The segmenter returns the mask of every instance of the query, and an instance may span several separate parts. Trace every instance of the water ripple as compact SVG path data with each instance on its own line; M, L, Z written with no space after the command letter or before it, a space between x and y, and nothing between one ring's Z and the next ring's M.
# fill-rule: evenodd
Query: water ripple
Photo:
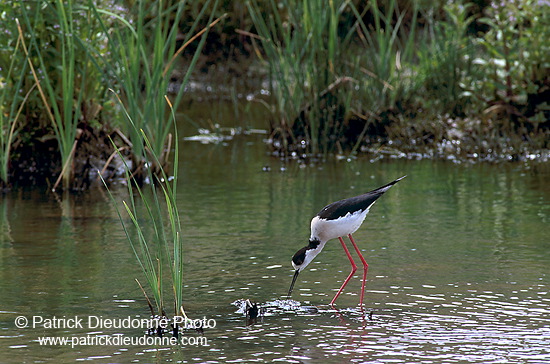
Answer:
M347 358L351 362L361 362L363 357L374 363L403 362L439 362L452 363L467 362L484 363L541 362L550 359L548 344L550 340L550 310L544 298L547 292L542 286L512 296L490 291L469 290L443 293L435 286L423 286L419 288L393 286L385 295L392 300L362 310L357 307L335 309L329 306L303 306L300 302L291 300L278 300L265 303L267 314L257 323L237 334L239 340L253 342L261 346L267 341L278 339L279 345L288 348L289 342L285 338L292 338L292 349L285 358L288 362L319 361L329 362ZM291 327L277 325L282 316ZM382 295L382 291L375 292Z

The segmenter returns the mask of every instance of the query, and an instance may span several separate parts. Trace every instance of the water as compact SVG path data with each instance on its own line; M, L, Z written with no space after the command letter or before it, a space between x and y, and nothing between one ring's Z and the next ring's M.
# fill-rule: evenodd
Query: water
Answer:
M144 337L143 329L92 327L85 322L91 316L97 319L149 318L148 307L135 279L145 282L106 193L100 189L63 198L38 190L19 190L3 196L0 205L0 363L89 361L93 363L122 362L266 362L275 361L305 363L329 362L517 363L550 361L550 300L549 287L550 257L548 165L458 165L446 162L385 160L370 163L368 159L334 162L305 169L296 164L285 166L268 156L261 135L238 137L221 144L182 143L179 206L185 230L186 254L185 308L189 317L212 320L216 327L185 331L186 345L113 344L39 345L38 337L97 338ZM293 274L290 259L308 240L310 218L328 203L377 187L405 174L409 176L378 200L361 229L354 236L370 266L364 310L358 308L361 270L337 301L336 310L327 305L349 272L349 263L337 241L331 242L309 267L299 275L292 298L297 305L289 308L284 300ZM83 328L15 327L16 317L84 318ZM231 303L247 298L267 311L252 323ZM124 188L116 191L117 199L125 198Z

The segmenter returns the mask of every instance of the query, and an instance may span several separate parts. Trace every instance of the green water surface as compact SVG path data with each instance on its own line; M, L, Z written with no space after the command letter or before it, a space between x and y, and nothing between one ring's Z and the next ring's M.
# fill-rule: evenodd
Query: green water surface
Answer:
M16 327L17 316L49 318L100 317L107 319L149 318L148 306L134 279L144 280L106 192L100 188L77 195L58 196L43 190L16 190L0 197L0 363L88 362L105 363L153 362L220 363L280 361L302 363L336 362L517 363L550 361L550 232L550 175L548 165L500 164L459 165L450 162L356 159L303 167L296 163L286 165L268 155L260 134L216 144L182 142L178 206L183 220L186 255L185 306L188 316L214 320L216 325L201 332L187 330L188 345L40 345L38 337L143 337L142 329L90 327L74 328ZM269 309L272 303L285 298L293 273L290 260L295 251L308 243L310 219L327 203L371 190L405 174L409 175L378 200L355 238L369 264L365 311L358 309L361 270L349 284L333 309L327 305L350 270L349 263L338 241L332 241L299 277L292 299L313 309ZM250 324L231 302L245 298L268 308L263 317ZM125 188L115 189L117 200L125 199ZM207 339L196 346L197 338Z

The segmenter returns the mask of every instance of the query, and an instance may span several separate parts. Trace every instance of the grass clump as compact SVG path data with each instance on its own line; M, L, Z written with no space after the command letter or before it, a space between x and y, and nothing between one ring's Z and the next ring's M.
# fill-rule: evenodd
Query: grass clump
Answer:
M206 15L206 10L211 8L216 9L218 1L206 1L182 39L179 29L184 20L185 10L189 4L185 1L171 2L156 2L138 1L135 7L134 21L130 22L114 13L103 9L94 9L95 16L100 22L109 45L109 57L99 57L103 68L113 77L113 87L122 99L129 117L121 120L124 132L128 135L132 150L132 167L139 180L145 177L143 153L144 145L141 129L149 136L152 150L158 158L158 163L153 159L151 168L160 170L167 162L167 151L171 143L170 136L171 124L165 122L168 111L164 97L170 85L172 74L178 64L176 60L178 54L182 53L191 42L200 37L199 43L194 52L181 81L181 85L172 98L173 107L177 109L182 97L186 84L204 46L210 27L217 22L213 20L214 12ZM116 19L112 33L108 28L103 19L103 14ZM207 27L199 31L198 27L203 18L207 19ZM94 7L90 1L89 6Z
M159 167L153 174L153 169L146 167L146 177L149 182L146 186L136 179L127 163L125 163L125 173L128 192L128 201L122 201L123 209L119 208L118 203L107 186L106 181L101 179L107 189L138 263L145 277L146 287L152 295L153 301L149 299L145 289L140 282L136 279L147 300L152 316L170 319L169 312L173 312L174 316L186 316L183 304L184 252L181 222L177 206L178 160L178 142L174 143L173 159L173 174L169 177L164 167ZM143 129L139 131L144 145L142 159L146 166L165 166L160 161L154 150L150 139ZM165 299L166 281L168 275L173 295L173 304L171 308ZM160 336L164 333L163 327L150 328ZM178 336L179 330L176 324L172 323L173 336ZM137 127L128 113L124 113L131 125ZM123 217L124 212L129 217L129 221ZM176 128L174 140L178 140ZM124 160L124 156L119 153L119 157ZM171 106L170 102L166 98L167 103Z
M41 160L31 161L25 159L25 149L33 149L39 145L46 145L43 149L50 149L50 140L53 135L59 155L58 159L50 155L45 157L45 165L48 158L59 163L57 174L59 178L56 183L52 182L54 189L62 181L63 188L69 188L73 178L73 159L77 141L84 125L93 122L100 107L96 102L107 88L101 82L100 71L94 67L80 37L84 35L89 36L89 42L94 43L95 23L89 19L90 13L80 9L71 1L31 2L17 1L0 4L0 11L3 19L2 30L4 35L0 41L0 46L10 57L0 57L0 69L9 71L2 74L2 127L14 132L3 133L3 144L11 144L11 148L4 148L2 178L6 184L10 172L6 170L7 160L17 160L23 167L32 168L36 164L40 169Z
M364 4L341 0L334 0L320 5L314 1L270 1L271 7L267 12L259 2L251 1L248 7L263 49L257 51L268 64L273 98L272 144L281 156L325 156L329 153L354 155L361 150L380 150L386 147L407 153L411 151L433 157L446 156L491 159L520 159L529 153L547 149L550 132L550 109L547 102L550 91L548 42L543 41L549 37L547 2L529 0L495 2L480 8L459 2L440 5L428 3L372 0Z
M19 32L15 45L12 50L8 60L2 60L2 63L10 64L5 75L0 76L0 189L9 185L9 168L12 144L20 128L21 122L18 121L25 103L34 87L31 87L24 96L19 93L13 95L11 91L14 89L21 90L24 76L27 71L27 65L25 62L20 69L16 68L17 62L23 51L23 39Z
M285 12L281 14L278 3L271 1L271 11L264 13L257 2L249 3L249 11L256 27L269 68L274 102L274 115L273 132L274 146L283 154L290 152L293 157L301 153L325 157L329 152L340 151L351 144L353 153L357 150L359 141L376 115L395 106L407 86L400 63L411 56L413 40L405 38L402 29L403 19L408 12L398 10L396 1L390 1L384 11L373 1L368 3L364 9L357 9L350 1L336 0L326 3L314 1L286 1L282 2ZM373 24L367 24L364 19L367 14L373 18ZM355 120L354 132L350 133L350 118ZM411 9L412 16L416 18L416 11Z
M159 170L166 161L166 150L170 148L170 125L165 122L169 113L164 99L178 67L182 67L179 57L189 45L193 44L193 51L185 54L191 58L177 83L185 85L204 45L211 26L219 22L212 20L219 0L206 0L200 8L185 1L168 2L139 0L127 8L104 1L77 2L56 0L48 2L29 2L19 1L0 4L5 37L0 40L0 48L6 52L0 56L2 107L1 171L0 178L4 185L8 185L10 160L16 159L21 170L35 170L35 166L47 170L45 180L55 190L59 185L64 189L78 188L93 170L102 168L111 150L105 151L105 139L115 131L126 143L125 148L132 157L131 169L140 181L145 177L143 154L143 138L136 130L145 130L161 165L151 167ZM137 128L133 128L125 118L120 118L120 109L108 89L116 90ZM185 87L181 86L173 96L172 103L177 109ZM58 159L48 154L53 147L59 151ZM192 6L194 17L190 22L186 13ZM207 27L199 28L206 21Z
M30 46L27 54L31 70L38 90L49 120L55 133L61 158L62 169L58 180L53 187L54 191L61 179L65 188L69 188L72 178L73 171L71 167L77 140L79 135L78 124L80 120L86 88L87 77L92 76L87 69L91 62L84 57L77 57L78 52L85 52L78 43L75 26L73 2L59 0L48 4L44 8L37 6L29 13L24 5L21 6L22 13L26 29L32 29L43 20L43 12L53 12L51 16L58 26L58 32L55 38L54 55L60 62L59 67L50 69L46 59L46 54L41 49L41 39L36 38L37 32L30 31ZM41 72L39 76L34 64ZM83 33L91 29L83 29ZM92 94L86 96L93 98Z
M281 3L288 13L280 14L278 2L270 1L266 13L257 2L249 2L249 10L259 35L263 50L268 61L274 104L273 111L275 118L272 137L280 144L281 152L317 154L327 151L335 144L327 136L339 134L342 121L348 111L349 99L346 84L353 80L340 78L342 65L340 55L342 45L338 32L338 21L343 10L336 2L296 1L286 0ZM332 91L344 85L342 92L337 93Z

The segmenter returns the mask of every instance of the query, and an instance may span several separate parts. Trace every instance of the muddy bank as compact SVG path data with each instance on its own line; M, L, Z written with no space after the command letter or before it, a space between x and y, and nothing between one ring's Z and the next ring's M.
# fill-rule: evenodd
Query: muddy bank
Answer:
M112 145L111 139L118 145L123 147L127 144L123 136L118 129L102 127L101 129L95 129L89 126L80 125L72 166L74 176L73 183L70 189L74 191L82 191L99 182L98 171L102 171L102 174L106 180L110 180L122 177L124 173L124 166ZM31 144L17 143L13 149L10 170L10 181L13 186L45 186L53 188L62 170L61 160L56 139L48 134L42 136L35 135ZM125 148L120 152L125 155Z
M244 126L229 125L230 121L216 119L205 126L211 140L228 142L237 135L245 139L248 135L247 128L265 129L266 158L273 157L289 161L296 160L300 163L321 162L329 158L367 158L372 161L388 158L449 160L456 163L547 162L549 158L550 122L541 123L538 130L530 130L518 123L508 125L482 116L478 118L439 116L417 111L395 111L383 113L367 124L362 119L351 117L345 120L342 134L332 136L335 145L334 152L327 155L312 155L305 152L308 141L303 138L283 141L281 135L274 130L272 121L277 117L267 106L271 101L271 93L267 76L262 68L250 59L214 64L205 57L197 68L201 70L186 86L186 93L181 112L197 114L206 121L211 119L212 105L227 103L233 107L240 107L245 110L250 103L266 105L265 114L254 125ZM104 123L99 130L83 123L79 127L81 133L76 143L75 155L73 163L74 179L72 190L84 190L98 182L98 170L103 171L103 176L108 180L123 177L123 167L109 139L110 137L129 157L130 147L120 130ZM10 181L12 186L29 186L38 185L52 187L60 174L62 168L56 139L48 132L32 134L28 132L29 143L16 142L13 147L10 168ZM172 78L171 91L178 90L180 85L177 73ZM193 124L190 135L180 135L180 139L200 133ZM218 123L229 128L214 128Z

